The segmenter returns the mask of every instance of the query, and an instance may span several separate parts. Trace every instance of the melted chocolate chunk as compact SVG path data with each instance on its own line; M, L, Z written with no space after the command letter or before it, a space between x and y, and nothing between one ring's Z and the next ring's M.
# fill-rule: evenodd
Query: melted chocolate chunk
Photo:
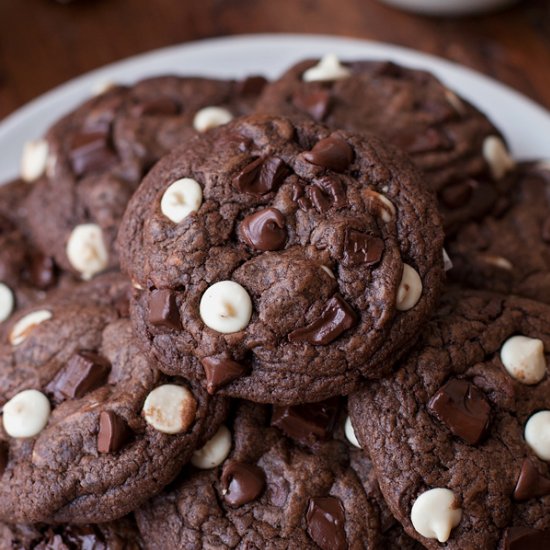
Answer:
M295 94L293 100L294 105L299 109L309 114L314 120L321 121L327 116L331 106L331 99L330 90L320 90L306 91Z
M255 96L260 94L268 82L266 78L262 76L258 75L253 75L248 77L239 83L238 88L238 93L243 96Z
M90 172L104 170L110 167L116 163L117 158L110 145L109 140L109 135L104 132L95 132L91 133L83 133L75 135L71 143L70 154L70 158L73 170L78 177Z
M374 265L380 261L384 248L384 243L382 239L353 229L346 229L342 262L344 266Z
M151 294L149 300L149 321L152 325L165 327L170 329L181 330L181 320L175 292L165 289L156 289Z
M348 548L345 530L345 515L341 500L335 497L329 496L327 497L315 497L310 499L308 509L306 514L307 528L307 532L314 542L323 550L344 550Z
M280 159L276 157L270 157L266 158L257 158L247 165L243 169L233 180L234 186L239 192L248 193L259 196L276 190L289 173L287 165Z
M522 501L543 496L550 494L550 480L539 473L537 469L531 460L527 458L523 461L522 466L514 492L514 499L517 501Z
M54 261L52 257L46 256L38 252L31 260L29 274L30 282L36 287L44 291L54 285L57 279L57 269Z
M353 161L353 150L347 142L339 138L333 136L318 141L311 151L304 153L304 158L310 163L339 172L344 172Z
M306 194L310 201L319 213L323 213L329 210L331 206L331 202L328 197L322 189L316 186L310 186L306 188Z
M274 406L271 420L271 424L281 430L288 436L297 441L306 444L310 444L314 442L318 439L325 440L331 436L340 407L340 402L339 398L332 398L321 402L308 404L289 406Z
M241 222L242 236L246 243L255 249L263 251L273 251L283 248L287 238L287 232L285 224L285 219L282 213L275 208L266 208L248 216Z
M213 394L220 388L228 384L232 381L245 375L249 369L245 366L227 357L206 357L201 360L205 373L207 381L207 390L209 394Z
M77 353L70 358L66 365L54 378L47 386L46 391L52 394L58 400L80 398L106 383L111 369L110 363L104 358L90 351L83 350Z
M440 193L440 199L446 207L453 209L462 207L469 203L472 197L474 190L473 180L467 180L465 181L453 184L443 189Z
M255 500L263 491L265 484L265 475L262 469L257 466L236 461L230 461L224 466L221 478L221 484L225 500L229 505L237 507Z
M503 546L504 550L548 550L550 547L550 530L538 530L526 527L512 527L507 529L505 533Z
M326 306L319 319L302 328L293 331L287 336L291 342L305 342L316 345L326 345L336 339L344 332L355 325L358 319L357 315L338 293L327 302Z
M7 466L9 457L9 450L7 444L4 442L0 442L0 477L2 476Z
M423 132L418 132L416 128L411 128L410 132L401 132L394 140L396 146L410 154L416 154L439 150L447 150L453 147L453 142L444 132L436 128L430 128Z
M180 111L179 105L175 100L166 97L164 98L160 98L143 101L132 108L132 114L137 117L142 116L166 116L175 115Z
M477 444L486 435L489 425L491 408L483 392L471 383L465 380L452 379L439 389L429 402L428 409L437 419L446 425L452 433L471 445Z
M343 208L347 206L346 192L343 184L339 177L328 176L320 179L315 182L315 185L322 189L327 196L331 198L333 208Z
M100 415L98 436L97 441L97 449L99 453L113 453L119 451L131 438L132 432L125 420L121 417L112 411L103 411Z

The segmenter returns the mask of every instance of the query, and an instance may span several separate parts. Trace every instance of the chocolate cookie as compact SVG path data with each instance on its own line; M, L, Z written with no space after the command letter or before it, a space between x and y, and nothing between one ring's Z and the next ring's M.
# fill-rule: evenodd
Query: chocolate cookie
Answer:
M550 381L547 363L550 353L550 306L529 300L476 291L450 291L444 298L439 312L427 326L418 345L402 363L392 378L374 382L350 398L350 412L357 437L370 454L381 489L392 511L410 535L429 548L440 548L443 542L448 549L481 548L517 549L550 547L550 448L547 435L550 430Z
M453 268L450 272L451 278L464 285L477 288L517 294L550 304L550 163L526 163L519 166L514 175L515 181L507 196L507 204L479 221L467 224L460 229L453 239L448 242L447 249L453 263Z
M145 80L131 87L116 87L90 100L62 119L50 129L44 140L27 147L22 166L32 166L28 179L38 179L28 200L29 221L33 237L45 254L54 256L60 266L85 278L117 265L117 256L113 245L120 220L128 201L143 175L162 155L192 135L227 121L234 116L250 111L264 80L258 77L239 82L186 77L165 76Z
M500 132L481 112L451 91L433 75L427 72L403 67L387 62L363 61L342 63L334 56L329 55L321 60L305 60L292 67L279 79L266 87L257 105L257 112L310 117L335 129L373 133L404 150L425 173L430 186L436 192L447 232L451 233L463 222L481 215L492 207L505 180L506 173L513 165Z
M86 525L60 525L56 526L36 525L11 525L0 523L0 550L103 550L140 550L143 546L134 519L129 516L122 519L107 523Z
M55 294L38 305L19 312L9 323L6 342L0 347L0 405L2 409L2 425L0 429L0 520L10 523L97 523L121 517L158 492L175 477L197 447L217 429L225 413L225 402L210 397L195 383L163 376L139 350L126 315L128 285L119 275L101 277L79 287L69 296Z
M355 473L348 467L347 444L330 438L338 399L319 407L275 408L273 412L267 407L241 401L230 430L226 426L191 462L199 467L209 469L187 468L179 482L135 513L147 550L221 548L315 549L328 550L380 548L378 518Z
M260 402L283 403L312 402L354 390L361 376L376 378L389 371L397 356L405 352L417 336L418 330L434 309L443 279L442 232L434 200L411 163L395 149L386 147L378 139L328 130L307 120L294 125L289 119L255 116L242 118L191 141L160 161L145 179L127 208L119 237L122 265L137 287L132 316L141 343L161 362L163 371L201 381L208 390Z

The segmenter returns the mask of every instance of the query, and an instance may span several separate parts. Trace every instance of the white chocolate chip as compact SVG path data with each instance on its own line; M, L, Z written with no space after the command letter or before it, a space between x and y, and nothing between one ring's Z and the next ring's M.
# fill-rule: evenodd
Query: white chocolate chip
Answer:
M333 81L347 78L351 75L351 71L346 67L341 64L338 58L335 54L326 54L318 63L318 64L310 68L303 73L303 79L305 82L320 81Z
M319 267L333 279L335 279L335 277L331 269L324 265L322 265Z
M193 395L186 387L172 384L166 384L158 387L150 392L145 401L143 408L143 414L147 423L160 432L168 434L176 434L184 432L190 427L194 420L196 415L197 404Z
M349 416L346 418L345 425L345 433L346 437L351 444L358 448L362 448L355 434L355 432Z
M50 404L46 396L37 390L29 389L21 392L16 395L3 406L3 425L6 432L10 437L19 438L23 438L34 437L43 430L47 423L50 415Z
M193 124L194 129L201 133L213 128L229 123L234 118L231 112L224 108L212 106L201 109L194 115Z
M226 334L238 332L246 327L250 320L252 312L252 303L249 295L245 289L237 283L232 281L221 281L209 287L202 296L200 303L200 315L204 323L210 328L218 332Z
M132 287L135 289L140 290L144 290L144 287L140 284L138 282L132 281Z
M93 276L107 268L108 264L108 252L103 239L103 233L100 227L96 224L89 223L76 226L69 237L66 247L66 254L71 266L80 273L83 279L91 279Z
M179 223L193 212L197 212L202 203L202 189L198 182L190 178L182 178L172 183L165 191L162 197L160 205L162 214L175 223Z
M196 467L200 469L211 469L216 467L222 463L228 455L230 451L232 443L231 434L229 430L226 426L222 425L211 439L200 449L194 452L191 459L191 463Z
M21 178L27 182L33 182L43 175L46 168L49 147L47 141L42 139L26 142L25 142L21 162Z
M11 330L9 337L10 344L16 346L22 343L38 325L52 318L52 313L48 310L43 309L31 312L17 321Z
M488 136L483 143L483 155L490 168L492 176L497 180L501 179L507 173L515 167L515 163L508 151L507 148L502 139L496 136Z
M414 502L411 512L411 521L415 530L422 536L431 539L436 539L442 543L448 540L452 529L458 525L462 518L462 509L457 507L456 498L454 494L451 490L444 488L435 488L422 493Z
M444 248L443 251L443 256L444 270L447 271L451 270L453 268L453 264L448 254Z
M524 434L525 440L534 452L541 460L550 461L550 410L543 410L532 415L526 423Z
M0 322L2 322L9 318L13 310L15 301L13 293L9 287L5 283L0 283Z
M397 293L396 308L400 311L406 311L412 309L418 302L422 294L422 281L417 271L408 264L403 264L403 272L401 281Z
M491 255L485 254L479 258L485 263L503 270L512 271L513 269L513 264L507 259L501 256Z
M544 353L544 343L539 339L531 338L520 335L509 338L503 345L500 352L501 360L508 373L515 379L525 384L536 384L542 380L546 373L546 363Z
M384 195L370 189L365 189L363 192L365 201L372 204L372 200L376 202L377 209L377 213L385 223L389 223L395 218L396 214L396 209L394 204Z
M111 80L103 80L95 83L92 87L92 96L99 96L116 87L117 83Z
M466 110L465 106L463 102L452 90L446 89L445 92L445 96L449 104L454 108L457 113L461 115L465 114Z

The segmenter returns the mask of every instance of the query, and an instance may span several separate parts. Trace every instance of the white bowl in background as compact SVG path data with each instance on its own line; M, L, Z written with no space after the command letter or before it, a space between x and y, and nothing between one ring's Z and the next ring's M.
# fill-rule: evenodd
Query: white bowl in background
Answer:
M380 1L393 6L407 10L427 15L450 16L460 16L484 12L507 6L518 0L380 0Z

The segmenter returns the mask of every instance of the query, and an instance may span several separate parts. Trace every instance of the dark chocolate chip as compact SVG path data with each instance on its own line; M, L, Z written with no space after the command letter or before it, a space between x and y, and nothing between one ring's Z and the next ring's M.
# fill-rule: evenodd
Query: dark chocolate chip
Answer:
M266 208L244 218L241 224L242 236L246 243L255 249L263 251L271 251L278 250L284 247L287 237L287 232L285 224L285 219L282 213L275 208Z
M381 259L384 248L384 241L377 237L352 229L347 228L345 233L345 237L342 263L346 266L373 265L377 264Z
M487 433L490 420L490 405L482 391L471 383L465 380L452 379L439 389L429 402L428 409L438 420L442 422L450 429L452 433L471 445L477 444Z
M306 192L307 196L313 205L320 214L329 210L331 206L331 202L329 198L322 189L318 187L313 185L306 188Z
M258 466L236 461L230 461L224 466L221 478L221 484L225 500L229 505L237 507L255 500L263 491L265 484L265 475L262 469Z
M178 306L176 300L176 295L173 291L166 289L156 289L152 291L149 300L149 322L155 326L160 326L172 329L179 330L182 328L181 320Z
M243 96L256 96L260 94L268 82L266 78L262 76L258 75L253 75L248 77L242 81L238 85L238 93Z
M312 207L312 203L309 197L300 197L297 201L297 203L299 207L302 211L306 211L310 209Z
M302 328L293 331L287 336L291 342L305 342L316 345L326 345L336 339L344 332L355 325L358 319L357 315L339 294L335 294L327 303L319 319Z
M100 415L98 436L97 441L97 449L99 453L113 453L119 451L131 438L132 432L127 423L124 419L112 411L102 411Z
M71 141L70 152L70 157L72 168L76 175L80 176L90 172L102 170L110 167L115 164L117 158L110 146L108 133L102 132L95 132L93 133L83 133L75 135Z
M537 469L531 460L527 458L523 461L522 466L514 492L514 499L517 501L522 501L543 496L550 494L550 480L539 473Z
M544 222L541 233L542 237L542 238L545 242L550 243L550 218Z
M330 496L326 497L318 497L310 498L306 516L307 526L307 532L314 542L323 550L344 550L348 548L345 530L345 515L343 506L339 498Z
M104 358L90 351L83 350L77 353L71 357L65 366L54 378L47 386L46 391L52 394L58 400L80 398L92 391L105 384L111 369L110 363Z
M309 114L314 120L321 121L326 117L330 109L331 103L331 96L329 90L320 89L311 91L301 92L294 95L293 100L294 105L299 109Z
M228 384L232 381L245 375L249 369L245 366L227 357L221 356L213 356L200 359L205 372L207 383L207 390L209 394L214 394L220 388Z
M308 404L289 406L274 406L271 420L271 424L281 430L288 436L296 440L305 444L309 444L314 443L316 439L326 440L331 436L340 407L340 398L332 398L321 402Z
M4 442L0 441L0 477L2 476L7 466L9 457L9 452L8 445Z
M343 184L339 177L328 176L320 179L315 182L315 185L321 188L325 193L328 196L332 199L332 206L336 208L342 208L347 206L346 192Z
M276 191L289 172L287 165L280 159L276 157L270 157L266 158L257 158L247 165L243 169L234 179L234 186L239 192L248 193L255 195L262 195L272 191Z
M473 194L474 189L472 180L468 180L453 184L440 191L440 201L448 208L453 209L462 207L469 203Z
M32 257L30 265L29 275L31 283L36 287L44 291L54 285L57 279L57 269L54 261L52 257L46 256L40 253L37 253Z
M344 172L353 161L353 150L347 142L340 138L333 136L323 139L316 143L312 150L304 153L304 158L310 163L339 172Z
M505 530L503 550L548 550L550 547L550 530L538 530L527 527L512 527Z
M142 116L169 116L178 114L180 108L178 103L174 100L170 98L156 98L158 99L145 100L132 107L132 114L137 117Z

